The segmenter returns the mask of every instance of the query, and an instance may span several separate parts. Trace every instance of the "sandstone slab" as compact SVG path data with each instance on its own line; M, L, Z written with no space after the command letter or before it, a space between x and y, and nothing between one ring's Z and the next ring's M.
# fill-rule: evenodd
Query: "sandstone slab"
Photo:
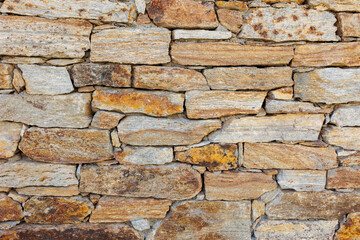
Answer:
M206 135L215 130L221 128L221 120L189 120L184 118L164 119L142 116L129 116L122 120L118 126L118 131L120 139L123 142L132 145L147 145L151 146L162 145L188 145L200 142Z
M342 38L343 37L360 37L360 25L359 27L360 19L360 14L358 13L352 14L354 13L339 13L337 16L339 21L339 25ZM359 5L359 10L360 8L360 3Z
M175 200L190 199L200 192L202 185L200 174L189 166L174 164L161 166L138 166L134 165L116 166L104 166L100 167L96 166L83 166L81 170L80 191L83 192L89 192L108 195L117 195L127 197L146 197L163 198Z
M92 211L94 207L92 203L87 198L79 196L73 197L34 197L25 202L24 207L25 222L29 223L46 224L58 224L77 223L85 221L85 219Z
M37 128L33 127L26 131L19 145L20 150L31 159L38 161L54 163L88 163L106 160L112 158L112 146L109 132L104 130L86 129L70 129L50 128L52 129Z
M355 101L360 101L360 69L352 69L330 68L326 68L322 69L318 69L304 73L295 73L294 77L295 83L294 92L296 97L300 98L304 101L319 102L323 102L328 104L337 103L345 103Z
M40 187L29 187L17 188L16 190L19 194L31 196L72 196L79 195L78 185L69 185L71 186L63 187L44 187L38 186Z
M133 219L161 219L165 217L171 205L172 201L170 200L141 199L124 198L113 197L106 196L101 198L97 204L96 208L91 215L90 222L96 223L103 222L124 222L129 221Z
M325 10L342 11L352 11L357 12L355 11L360 11L360 3L356 0L309 0L309 2L308 2L311 7L321 10Z
M346 127L342 128L336 127L330 127L325 129L324 130L322 137L323 136L324 141L332 145L339 146L345 149L354 150L360 150L360 144L359 140L360 136L360 128L352 127Z
M273 180L271 175L267 175L263 173L237 172L223 172L219 174L215 173L207 172L205 174L205 183L206 200L226 200L237 201L247 199L257 199L263 194L270 191L276 189L277 185L275 180Z
M218 9L217 12L217 14L220 24L232 32L237 33L239 33L240 32L243 21L243 14L240 12L235 10L223 9Z
M166 116L175 114L183 112L184 95L180 93L176 93L156 91L146 91L131 89L121 89L103 88L96 90L93 94L92 107L95 109L107 110L112 111L116 111L124 113L141 113L146 114L152 116Z
M219 31L199 30L182 30L178 29L180 30L175 30L172 32L174 41L175 40L226 40L231 38L233 34L229 31Z
M173 91L203 90L209 90L206 79L201 73L194 70L175 67L148 66L147 66L134 66L134 72L133 87L138 88L153 89L157 89Z
M301 170L280 170L277 176L277 181L282 189L292 189L298 191L321 191L325 190L326 181L327 175L327 171ZM331 171L333 170L329 170L329 172Z
M276 140L283 141L316 141L318 138L324 118L324 116L320 114L285 114L283 115L279 115L259 117L250 117L234 118L226 121L222 129L210 134L209 139L215 142L225 142L229 143L248 142L268 142Z
M115 159L121 164L126 164L147 165L158 165L167 163L172 162L173 158L173 149L170 147L135 147L127 146L123 148L123 151L116 151L114 154Z
M155 64L166 63L170 61L169 52L169 44L171 39L169 30L163 28L149 27L137 27L133 28L125 28L107 29L93 34L91 38L91 49L90 60L93 62L111 62L120 63L143 64Z
M81 58L85 55L85 51L90 48L90 43L89 39L92 29L92 25L86 21L69 19L59 20L53 20L35 17L27 17L11 15L7 16L3 15L0 18L0 31L2 32L0 40L1 49L0 50L0 55L25 56L42 56L52 58Z
M0 64L0 89L12 89L13 87L12 82L13 66L9 64Z
M93 127L103 129L111 129L116 127L121 119L126 115L120 113L114 112L101 111L97 111L94 116L91 125Z
M333 123L336 125L341 127L346 126L360 126L360 105L344 105L337 108L336 108L331 117L331 123Z
M327 188L331 189L338 188L349 188L351 189L356 188L360 188L360 169L354 168L350 168L342 167L344 168L339 168L330 170L328 171L327 180Z
M293 85L292 76L292 72L291 68L287 67L260 68L252 67L218 67L204 70L204 74L209 83L211 89L238 90L268 90Z
M72 93L74 94L55 96L27 95L22 95L0 94L0 120L7 121L21 122L30 125L35 125L41 127L57 127L80 128L88 127L91 121L91 109L90 107L91 95L83 93Z
M244 148L244 161L243 165L247 168L264 169L312 169L324 170L338 167L337 156L334 148L324 148L310 147L297 145L270 143L245 143Z
M216 5L217 7L231 10L246 11L248 9L246 3L245 3L241 1L229 1L231 2L225 1L216 1Z
M237 145L233 144L222 144L224 145L216 144L211 144L204 146L191 148L185 151L175 152L175 160L183 162L203 166L204 166L210 171L216 171L233 169L237 167Z
M360 213L352 213L350 214L349 214L346 221L340 228L336 233L334 240L342 240L346 239L350 240L354 240L359 237L360 231Z
M14 221L21 220L23 216L21 204L13 200L4 193L0 193L0 220L1 222L6 221Z
M251 212L251 206L250 202L234 202L212 201L186 201L173 208L170 216L159 225L150 240L161 240L172 239L176 240L189 239L222 239L233 240L238 239L251 240L251 229L250 231L251 220L250 216ZM182 229L180 231L176 229Z
M18 123L4 122L0 122L0 158L8 158L14 156L18 146L18 142L20 141L20 137L22 126L23 125Z
M260 112L263 102L268 92L240 92L218 91L188 91L185 95L186 100L185 103L188 118L199 118L204 119L213 118L217 118L225 116L240 114L256 114Z
M182 29L196 28L213 29L217 27L218 23L214 7L214 3L208 2L201 3L201 2L190 0L152 0L147 6L147 11L150 17L156 25L163 27L170 28L184 28Z
M191 42L178 42L171 45L171 56L174 63L185 65L198 65L221 66L231 66L242 65L246 66L257 65L267 66L272 65L287 65L293 57L293 47L283 46L277 46L273 47L267 46L243 45L238 43L218 42L193 43ZM250 58L247 56L253 56Z
M106 64L85 63L81 64L75 64L71 71L71 76L73 80L76 87L81 87L95 85L99 85L113 87L131 87L131 65L111 64Z
M326 107L322 108L314 105L314 104L306 102L294 101L287 101L275 100L267 99L265 109L267 113L275 114L286 113L330 113L333 111L333 107Z

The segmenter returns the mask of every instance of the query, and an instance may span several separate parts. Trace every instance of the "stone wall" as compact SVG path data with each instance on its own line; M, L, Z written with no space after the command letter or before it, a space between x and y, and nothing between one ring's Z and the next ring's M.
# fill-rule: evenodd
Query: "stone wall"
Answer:
M315 239L360 239L360 0L258 0L254 1L136 0L127 2L114 0L0 0L0 239L36 240L63 239L107 239L188 240L277 239L282 240Z

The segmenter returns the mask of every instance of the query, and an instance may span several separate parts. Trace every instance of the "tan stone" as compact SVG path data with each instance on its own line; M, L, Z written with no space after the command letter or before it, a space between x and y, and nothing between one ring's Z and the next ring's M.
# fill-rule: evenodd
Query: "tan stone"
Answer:
M265 203L263 201L259 200L254 200L252 203L252 219L255 220L264 215L265 213Z
M125 165L129 164L146 165L156 165L165 164L173 161L173 149L170 147L135 147L127 146L123 148L123 151L115 151L114 156L117 161L121 164L125 164Z
M218 9L217 12L217 14L220 24L229 30L235 33L239 33L240 32L243 21L243 13L240 12L235 10L223 9Z
M202 119L215 118L232 115L241 114L255 114L259 113L262 106L264 100L267 94L266 92L240 92L218 91L188 91L185 96L186 100L185 104L188 118L200 118Z
M93 62L111 62L120 63L143 64L155 64L166 63L170 61L169 52L169 44L171 39L169 30L163 28L140 26L139 27L125 28L119 28L103 30L99 32L92 34L91 41L91 49L90 60Z
M143 14L139 14L136 21L136 25L152 24L150 23L152 23L147 13Z
M360 134L360 128L352 127L346 127L342 128L336 127L328 127L330 128L325 128L323 132L323 137L324 141L332 145L339 146L345 149L354 150L360 150L360 140L359 142Z
M34 196L74 196L79 194L78 185L69 185L71 186L63 187L40 187L42 186L36 187L29 187L17 188L16 191L20 194Z
M206 135L215 130L221 128L221 120L190 120L183 118L165 119L142 116L129 116L122 120L118 126L118 132L121 141L127 144L134 145L147 145L151 146L162 145L188 145L200 142Z
M0 89L13 89L12 82L13 66L8 64L0 64Z
M12 221L21 220L23 216L21 204L13 200L4 193L0 193L0 222L7 221Z
M360 3L356 0L309 0L308 2L311 7L321 10L325 10L342 11L360 11Z
M13 190L12 190L8 193L8 197L9 197L15 201L20 202L18 203L23 203L30 197L28 196L22 195Z
M152 116L167 116L183 112L184 95L180 93L176 93L155 91L146 91L131 89L121 89L105 88L101 88L96 90L93 94L92 108L112 111L116 111L124 113L141 113L146 114Z
M137 88L154 89L158 89L172 91L204 90L209 90L206 79L201 73L194 70L175 67L148 66L147 66L134 66L134 72L133 87Z
M150 17L156 25L163 27L170 28L196 28L213 29L217 27L218 23L215 12L214 8L214 4L210 2L203 2L203 3L191 0L152 0L147 6L147 11Z
M330 113L333 111L333 107L330 106L326 108L326 107L322 108L314 105L314 104L306 102L292 101L287 101L275 100L267 99L265 108L267 113L275 114L284 113Z
M293 99L293 87L285 87L283 88L282 88L270 91L269 93L268 91L268 97L272 99L286 100L290 100Z
M4 122L0 122L0 158L8 158L14 156L18 146L18 142L20 141L20 135L22 127L22 124L18 123Z
M360 37L360 25L359 27L360 21L360 14L358 13L352 14L354 13L340 13L336 16L338 17L340 31L342 37Z
M198 65L221 66L227 66L246 65L244 66L259 65L265 66L272 65L287 65L293 57L293 47L285 46L266 46L242 45L239 43L217 42L191 43L193 42L177 42L171 44L171 56L174 63L185 65ZM250 58L247 56L253 56Z
M22 57L4 56L1 61L4 63L13 64L42 64L46 62L46 59L41 57Z
M338 160L340 160L340 165L346 167L360 167L360 153L358 152L354 152L356 153L343 157L342 157Z
M94 86L87 86L85 87L80 87L76 90L80 93L87 93L92 92L96 89L95 88Z
M93 127L103 129L111 129L116 127L121 119L125 116L124 114L113 112L101 111L97 111L94 116L91 125Z
M245 143L244 148L244 161L243 165L247 168L266 169L313 169L324 170L338 167L337 156L334 148L331 147L327 148L310 147L297 145L270 143Z
M250 228L251 220L250 218L251 206L250 202L234 202L212 201L186 201L173 208L170 216L160 224L160 225L149 239L150 240L165 240L170 239L174 240L193 239L220 239L233 240L238 239L251 240L251 232Z
M356 188L360 188L360 170L355 168L348 168L342 167L344 168L339 168L330 170L328 171L327 180L327 187L328 189L339 188L352 188L350 189Z
M348 105L343 105L338 107L333 113L331 117L331 123L333 123L336 125L341 127L346 126L360 126L360 105L354 105L350 104Z
M172 31L173 40L226 40L231 38L233 34L229 31L225 30L218 31L202 30L186 30L179 29Z
M98 203L90 218L90 222L94 223L107 222L124 222L139 218L146 219L160 219L165 218L167 212L168 212L172 202L171 200L140 199L125 198L111 197L106 196L101 198Z
M127 197L146 197L163 198L177 200L189 199L195 196L200 192L202 185L201 176L197 171L186 165L174 164L157 166L117 165L100 167L96 166L83 166L81 169L80 192L88 192L107 195L117 195Z
M239 1L229 1L231 2L225 1L216 1L216 6L220 8L228 9L232 10L245 11L248 9L246 3Z
M239 90L268 90L281 87L293 85L292 76L292 71L290 67L267 68L245 67L218 67L204 70L204 74L209 83L211 89Z
M114 147L119 148L121 145L120 138L119 140L118 132L116 130L112 130L114 131L111 131L110 135L112 143ZM114 156L115 158L115 154L114 152Z
M175 159L182 162L204 166L210 171L216 171L233 169L237 167L237 146L234 144L222 144L224 145L216 144L210 144L205 146L191 148L185 151L177 152L175 154Z
M294 58L291 64L292 67L321 67L330 66L347 67L351 67L360 66L360 42L351 42L349 43L326 43L312 44L300 45L296 46ZM329 57L329 53L331 53L331 57Z
M262 2L270 4L279 3L295 3L300 5L300 4L304 3L305 0L261 0Z
M90 48L90 43L89 39L92 28L92 25L86 21L69 19L59 20L51 20L42 18L17 16L13 15L9 16L2 15L4 16L0 16L0 30L2 33L2 37L0 40L0 55L27 56L42 56L52 58L82 58L87 50ZM7 40L9 39L14 39L11 41Z
M334 240L355 240L359 237L360 233L360 213L352 213L348 215L347 220L340 228L337 232L334 238Z
M323 191L325 188L327 175L326 171L304 170L280 170L277 176L277 181L282 189L293 189L297 191ZM334 170L329 170L329 172Z
M276 181L269 175L262 173L238 172L223 172L219 174L215 173L207 172L205 174L205 183L206 200L228 200L237 201L247 199L257 199L263 194L270 191L274 190L277 186Z
M12 84L15 89L18 93L22 92L25 88L25 82L22 76L22 74L20 70L18 69L14 69L13 75L13 79Z
M46 62L46 63L51 65L58 66L66 66L78 63L84 62L86 60L82 59L51 59L47 61Z

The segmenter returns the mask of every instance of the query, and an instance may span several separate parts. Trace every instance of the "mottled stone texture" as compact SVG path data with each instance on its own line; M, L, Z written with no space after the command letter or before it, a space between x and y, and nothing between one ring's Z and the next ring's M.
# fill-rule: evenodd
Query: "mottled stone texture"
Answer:
M5 221L9 221L20 220L23 216L21 205L17 202L13 200L5 194L4 193L0 193L0 220L1 222Z
M337 232L334 239L336 240L351 239L357 239L360 234L360 213L352 213L350 214L349 214L346 221L340 228Z
M22 124L17 123L5 122L0 122L0 158L7 158L12 157L15 153L17 149L18 143L20 140L20 133L22 128Z

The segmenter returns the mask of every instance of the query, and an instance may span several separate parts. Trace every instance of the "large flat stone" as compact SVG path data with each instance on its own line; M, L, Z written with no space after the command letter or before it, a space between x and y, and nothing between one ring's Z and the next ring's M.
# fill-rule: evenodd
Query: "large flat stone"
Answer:
M360 188L360 169L343 167L343 168L332 169L328 171L327 178L327 188L329 189L344 188L348 188L352 189L356 188Z
M18 123L4 122L0 122L0 158L8 158L14 156L18 146L18 142L20 141L20 137L22 126L22 124Z
M335 237L334 235L334 240L346 240L344 239L352 240L356 240L358 237L360 233L360 213L352 213L347 216L347 220L346 221L340 228L336 233Z
M356 12L357 10L359 13L360 9L360 3L356 0L309 0L308 2L311 7L321 10L325 10L342 11L352 11Z
M157 164L155 165L165 164L173 161L173 149L170 147L137 147L125 146L122 151L118 151L114 153L115 159L121 164L131 164L144 165L148 165Z
M326 181L327 175L327 171L304 170L280 170L277 176L277 181L282 189L292 189L298 191L321 191L325 190ZM328 170L331 171L333 170Z
M281 141L316 141L318 138L324 118L324 116L320 114L285 114L283 115L279 115L259 117L250 117L234 118L226 121L222 129L210 134L209 139L215 142L225 142L229 143L248 142L268 142L276 140Z
M69 19L59 20L53 20L35 17L27 17L11 15L7 16L3 15L0 18L0 30L2 33L0 39L0 55L27 56L42 56L52 58L81 58L85 55L85 51L90 48L90 34L92 30L92 24L86 21Z
M322 135L325 142L326 142L332 145L339 146L345 149L354 150L360 150L360 128L352 127L346 127L342 128L336 127L328 127L330 128L325 128Z
M359 24L360 20L360 14L358 13L340 13L336 16L338 17L340 31L342 37L360 37L360 28ZM360 3L359 5L359 11L360 9Z
M118 133L121 141L131 145L154 145L152 146L161 145L188 145L200 142L206 135L215 130L221 128L221 120L189 120L184 118L166 119L157 118L142 116L129 116L122 120L118 126Z
M96 166L83 166L81 170L80 191L108 195L117 195L127 197L146 197L163 198L176 200L189 199L193 197L200 192L202 185L201 176L197 171L186 165L170 164L171 165L159 166L141 166L131 165L109 166L104 166L100 167Z
M13 73L13 66L9 64L0 64L0 89L12 89L13 87L12 83Z
M333 123L336 125L341 127L346 126L360 126L360 105L342 105L335 109L335 110L331 116L331 123Z
M8 221L17 221L22 219L23 218L23 214L21 204L13 200L4 193L0 193L0 220L1 222Z

